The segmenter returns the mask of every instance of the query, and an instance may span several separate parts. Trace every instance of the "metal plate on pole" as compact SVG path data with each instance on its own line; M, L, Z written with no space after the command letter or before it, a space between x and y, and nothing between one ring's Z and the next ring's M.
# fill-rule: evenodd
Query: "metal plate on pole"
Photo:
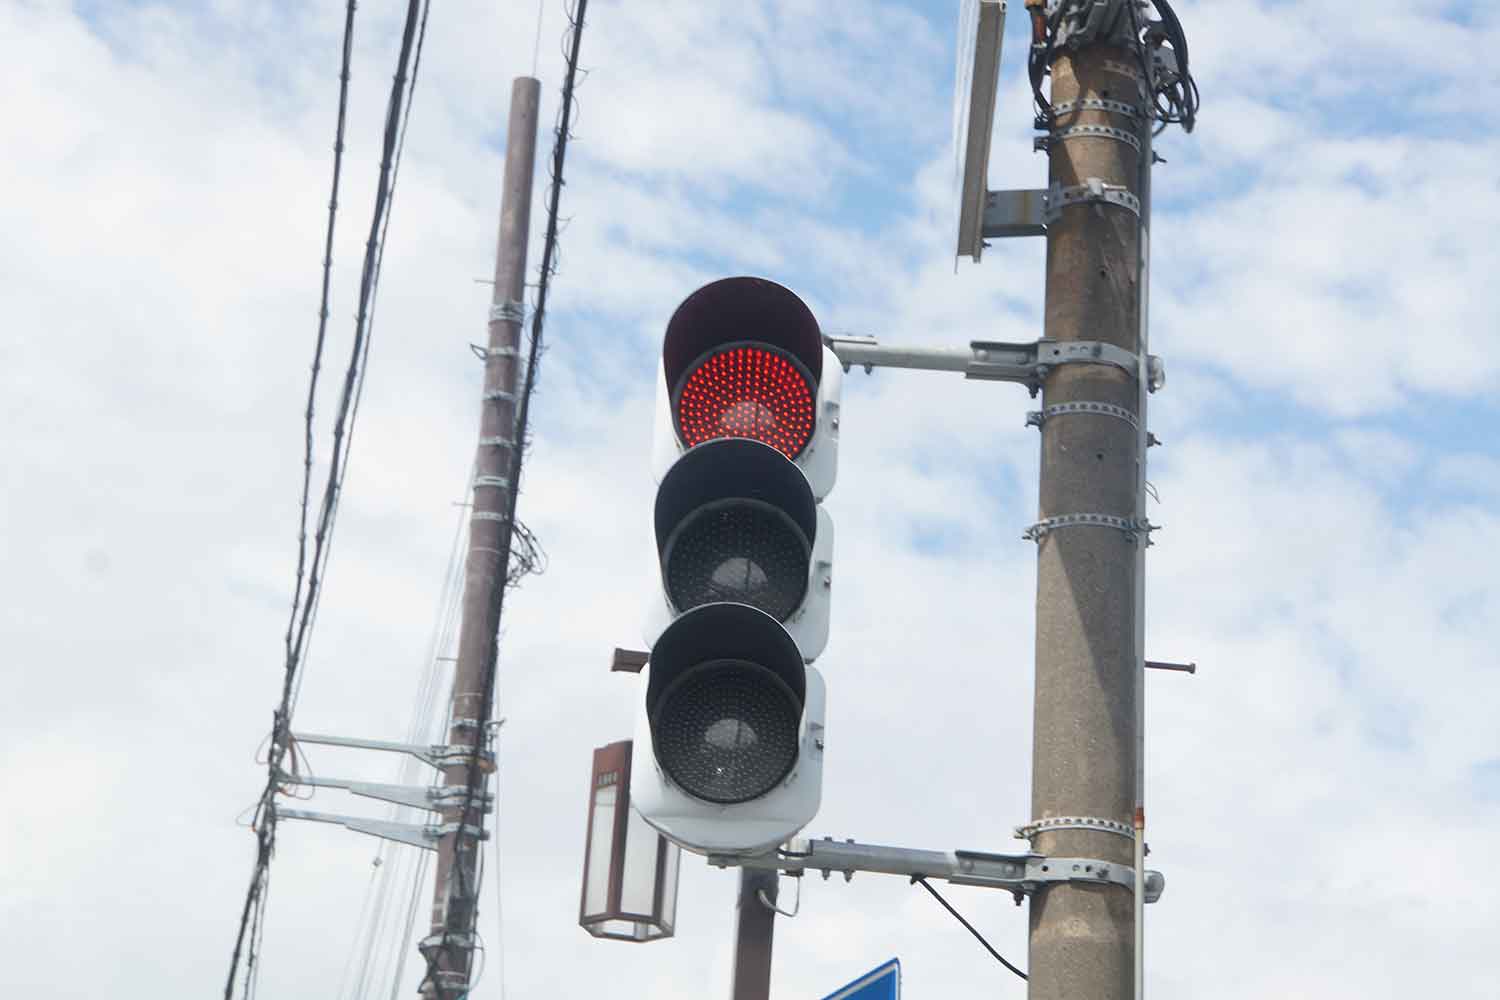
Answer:
M899 959L893 959L826 996L823 1000L899 1000L900 990L900 966Z

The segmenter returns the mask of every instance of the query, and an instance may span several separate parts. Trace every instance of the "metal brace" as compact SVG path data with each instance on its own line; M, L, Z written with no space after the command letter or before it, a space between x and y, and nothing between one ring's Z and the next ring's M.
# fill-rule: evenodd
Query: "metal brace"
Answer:
M1061 217L1063 208L1073 205L1092 203L1105 203L1123 207L1139 218L1140 212L1140 200L1123 185L1106 184L1101 178L1088 177L1084 184L1065 187L1055 183L1048 189L1044 210L1044 221L1049 225Z
M1062 102L1051 105L1054 118L1085 110L1093 110L1113 113L1140 120L1146 116L1142 107L1125 102L1110 99L1092 98L1084 98L1078 100Z
M504 447L509 448L514 447L514 442L512 438L501 436L494 436L492 437L480 437L479 442L480 446L489 447Z
M848 878L857 872L940 878L955 884L1008 890L1020 901L1024 895L1036 893L1061 882L1114 884L1133 891L1136 877L1132 865L1087 858L1050 857L1032 852L1024 854L1000 854L972 851L933 851L836 841L796 839L783 850L755 855L708 854L708 864L719 867L739 866L748 869L783 871L795 877L810 871L843 872ZM1164 888L1164 877L1157 871L1146 872L1145 901L1154 903Z
M1035 820L1028 824L1015 828L1015 836L1019 839L1031 839L1040 833L1060 829L1081 829L1092 830L1114 834L1135 841L1135 832L1130 824L1118 821L1095 817L1061 816Z
M489 316L490 322L501 321L508 321L520 324L524 322L525 316L525 304L514 300L494 303L490 307Z
M1047 150L1053 142L1077 138L1105 138L1121 142L1131 146L1138 154L1140 150L1140 140L1133 132L1104 125L1076 125L1052 131L1049 135L1039 136L1034 139L1034 151Z
M475 477L473 484L473 489L487 488L508 489L511 481L506 477L483 475Z
M1049 420L1057 416L1076 413L1111 416L1127 422L1132 428L1138 429L1137 417L1128 409L1112 404L1090 401L1080 401L1047 406L1043 410L1027 412L1026 425L1040 428Z
M1150 544L1149 533L1157 527L1146 521L1106 514L1088 513L1074 513L1039 520L1027 528L1022 537L1038 543L1048 534L1061 528L1075 526L1098 526L1114 528L1122 532L1133 542L1139 542L1144 535L1146 543Z
M457 833L483 840L490 838L488 832L471 824L450 823L439 825L409 824L351 816L277 807L274 812L279 819L299 819L340 825L349 830L430 850L436 850L438 841L449 834Z
M505 522L510 519L506 514L501 512L481 511L474 511L471 516L471 520L479 520L497 522Z
M475 753L475 749L467 746L439 744L415 744L342 737L309 733L292 733L292 739L304 743L406 753L431 766L439 769L466 764ZM480 750L481 766L492 770L494 766L494 755L492 751Z
M487 402L503 401L512 402L516 399L516 393L504 390L491 390L483 393L482 399Z

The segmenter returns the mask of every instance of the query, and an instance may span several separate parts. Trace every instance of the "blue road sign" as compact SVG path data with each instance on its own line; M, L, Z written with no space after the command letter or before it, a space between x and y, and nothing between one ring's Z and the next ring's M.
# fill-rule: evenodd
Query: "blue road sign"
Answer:
M893 959L826 996L823 1000L899 1000L900 990L900 966L899 959Z

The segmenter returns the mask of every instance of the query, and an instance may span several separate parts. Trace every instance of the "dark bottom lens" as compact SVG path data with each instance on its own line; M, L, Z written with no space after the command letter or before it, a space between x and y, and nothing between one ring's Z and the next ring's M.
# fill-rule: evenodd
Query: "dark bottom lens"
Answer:
M657 759L670 778L690 795L712 802L731 803L748 801L769 792L787 776L796 760L801 704L782 678L760 665L735 659L709 662L685 672L661 696L651 721Z

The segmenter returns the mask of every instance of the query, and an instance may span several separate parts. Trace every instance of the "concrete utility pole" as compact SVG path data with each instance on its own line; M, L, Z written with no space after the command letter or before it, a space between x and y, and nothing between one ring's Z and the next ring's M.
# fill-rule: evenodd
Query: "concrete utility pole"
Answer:
M491 717L486 702L494 687L489 674L496 662L500 601L507 578L515 451L520 445L515 436L527 251L537 129L540 82L524 76L513 81L493 295L489 319L483 394L458 653L451 706L449 745L480 750L484 744L483 722ZM469 790L470 760L457 759L443 769L445 804L439 815L448 832L439 843L431 931L420 947L433 973L420 987L424 996L455 1000L467 994L473 953L478 864L489 766L479 770L481 788Z
M732 1000L769 1000L775 913L773 908L778 898L779 875L778 871L763 871L747 869L741 871L739 894L737 902L737 922L732 983ZM759 898L762 892L766 901Z
M1137 564L1146 541L1139 498L1144 466L1144 374L1105 364L1057 365L1044 381L1039 523L1063 515L1102 515L1113 520L1063 524L1039 536L1032 809L1033 821L1072 816L1085 821L1038 832L1032 848L1046 855L1100 858L1127 867L1132 865L1140 744L1140 656L1137 615L1143 589ZM1126 17L1121 32L1058 54L1051 67L1051 101L1058 113L1049 147L1049 181L1063 189L1089 187L1092 178L1137 197L1149 172L1149 104L1141 88L1141 62ZM1047 228L1045 337L1057 341L1102 341L1144 356L1142 227L1135 213L1098 201L1064 211ZM1131 895L1113 886L1072 883L1053 885L1033 898L1030 911L1029 996L1032 1000L1125 1000L1132 995L1136 917Z

